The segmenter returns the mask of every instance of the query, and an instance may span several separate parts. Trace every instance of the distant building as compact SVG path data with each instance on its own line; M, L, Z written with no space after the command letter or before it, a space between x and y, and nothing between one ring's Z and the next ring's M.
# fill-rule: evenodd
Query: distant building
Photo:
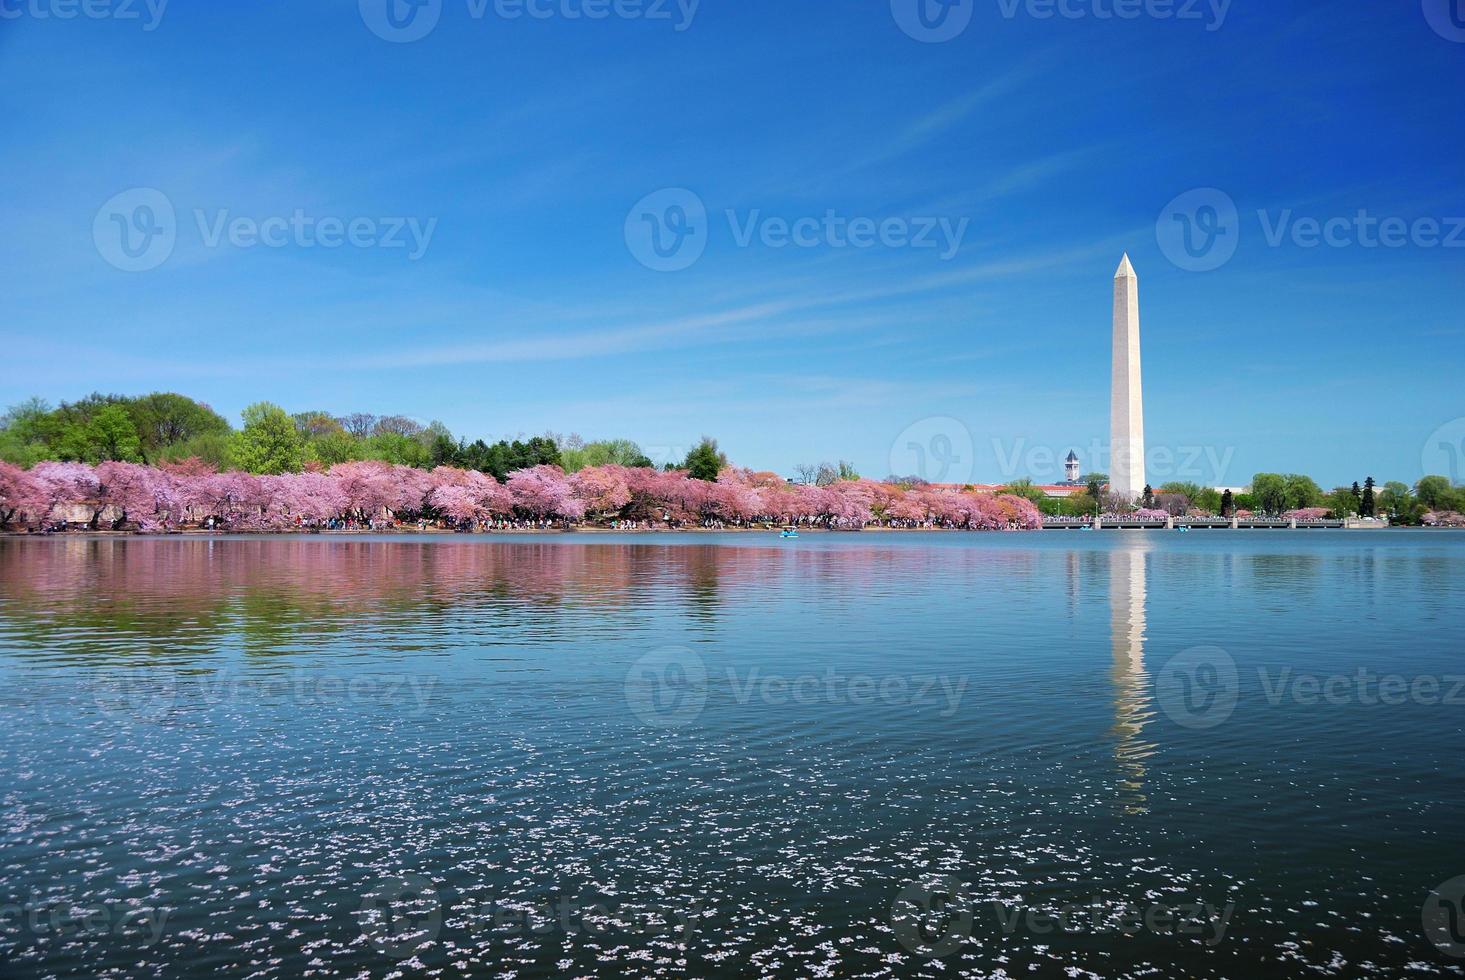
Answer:
M1075 451L1071 450L1065 461L1065 479L1067 483L1074 484L1079 482L1080 461Z

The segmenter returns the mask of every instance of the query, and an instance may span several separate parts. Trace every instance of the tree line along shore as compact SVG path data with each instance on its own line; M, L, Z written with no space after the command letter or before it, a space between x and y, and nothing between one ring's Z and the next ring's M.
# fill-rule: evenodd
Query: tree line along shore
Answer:
M615 529L738 528L784 525L834 529L889 528L1023 529L1041 526L1042 516L1249 516L1254 513L1313 518L1378 515L1398 524L1465 524L1465 491L1443 477L1426 477L1415 485L1366 482L1326 493L1305 475L1257 474L1246 492L1234 494L1186 483L1167 483L1132 502L1110 497L1104 474L1088 474L1082 492L1055 499L1026 479L998 488L935 486L911 476L867 481L847 462L797 466L793 479L734 466L709 438L659 466L631 439L585 440L553 434L493 442L457 438L441 423L422 424L401 416L286 411L265 401L247 407L238 430L206 405L181 394L161 392L135 397L100 394L54 407L36 398L13 407L0 418L0 530L381 530L385 529L530 530L568 526Z

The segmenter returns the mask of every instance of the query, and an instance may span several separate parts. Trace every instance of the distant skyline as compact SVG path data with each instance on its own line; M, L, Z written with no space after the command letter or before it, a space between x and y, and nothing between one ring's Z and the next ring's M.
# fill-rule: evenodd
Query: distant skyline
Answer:
M1371 476L1413 482L1427 470L1465 478L1448 449L1465 441L1465 139L1457 97L1465 88L1465 39L1434 0L1385 5L1136 4L1124 19L1109 0L1049 6L1034 0L971 0L921 20L912 0L831 11L772 2L605 4L575 0L430 0L412 17L398 0L129 5L138 17L60 17L57 0L26 0L0 16L0 158L15 190L0 205L2 403L172 389L207 402L235 423L247 403L437 419L471 440L553 432L632 439L665 458L711 434L736 463L790 473L797 463L848 458L868 477L919 471L956 480L1062 479L1062 457L1076 448L1086 473L1108 439L1113 268L1127 251L1140 278L1149 479L1239 486L1259 471L1304 472L1328 487Z

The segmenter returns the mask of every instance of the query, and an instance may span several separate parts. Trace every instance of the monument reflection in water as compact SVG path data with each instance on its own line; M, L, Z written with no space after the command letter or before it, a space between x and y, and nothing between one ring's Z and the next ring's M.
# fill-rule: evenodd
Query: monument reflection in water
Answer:
M1156 744L1144 738L1144 731L1153 717L1150 678L1145 665L1146 610L1149 550L1142 539L1130 547L1111 551L1108 557L1113 685L1114 689L1114 755L1121 771L1120 799L1126 813L1140 814L1148 812L1145 784L1147 762L1156 752Z

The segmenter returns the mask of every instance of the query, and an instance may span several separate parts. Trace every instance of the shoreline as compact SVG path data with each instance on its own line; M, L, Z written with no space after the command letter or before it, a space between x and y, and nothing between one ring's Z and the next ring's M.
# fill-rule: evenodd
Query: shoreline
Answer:
M781 527L695 528L636 528L572 527L568 528L521 528L486 531L460 531L438 528L392 528L388 529L223 531L198 528L165 531L68 529L64 531L0 531L0 539L56 538L63 539L103 538L202 538L218 539L237 538L345 538L391 536L429 536L447 538L487 539L497 537L528 537L552 535L659 535L678 534L717 535L780 534ZM918 534L946 534L999 535L1048 531L1069 531L1073 528L1038 528L1001 531L963 528L920 527L916 528L868 527L859 529L801 528L798 535ZM1320 530L1350 531L1433 532L1465 531L1460 527L1385 526L1356 528L1294 529L1315 534ZM1172 532L1177 529L1108 527L1099 530L1114 533L1145 533ZM1210 528L1206 534L1256 532L1254 528ZM1295 530L1286 528L1269 528L1260 530L1279 531Z

